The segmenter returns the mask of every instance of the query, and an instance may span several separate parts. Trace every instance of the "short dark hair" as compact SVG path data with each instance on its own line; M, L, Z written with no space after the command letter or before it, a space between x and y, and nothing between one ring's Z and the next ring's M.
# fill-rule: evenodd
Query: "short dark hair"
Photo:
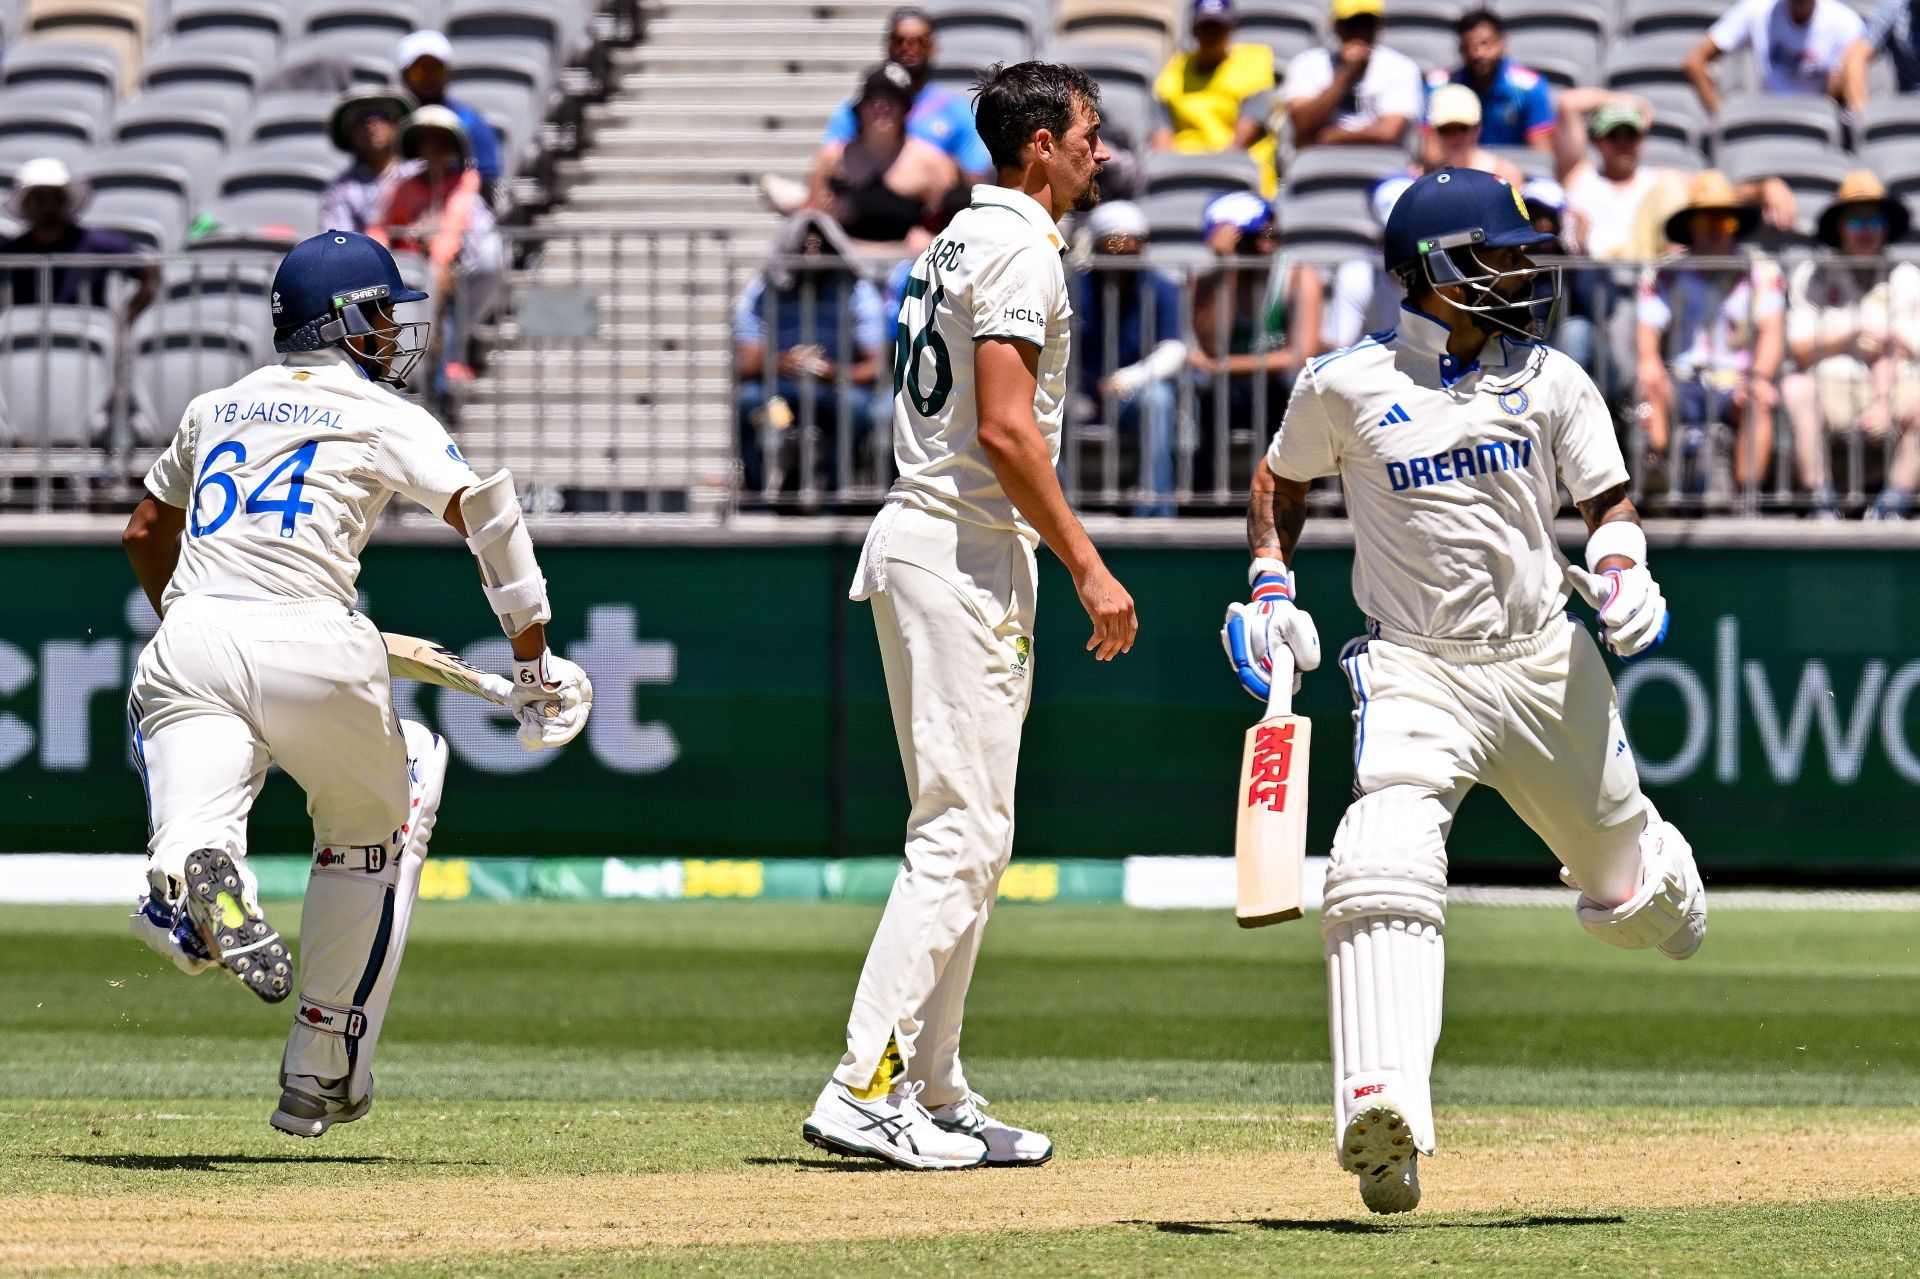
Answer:
M997 170L1020 168L1022 154L1036 131L1044 128L1061 137L1074 122L1076 102L1085 102L1090 109L1099 108L1100 86L1083 70L1063 64L1028 60L1009 66L994 64L974 86L976 126Z
M1497 13L1490 8L1482 6L1467 11L1458 18L1453 26L1457 37L1463 37L1481 25L1491 25L1498 35L1504 35L1506 31L1504 23Z

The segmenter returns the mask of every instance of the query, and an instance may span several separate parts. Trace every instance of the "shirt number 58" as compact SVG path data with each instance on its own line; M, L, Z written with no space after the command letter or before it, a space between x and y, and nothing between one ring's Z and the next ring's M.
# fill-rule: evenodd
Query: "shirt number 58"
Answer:
M300 500L305 477L316 456L319 440L310 440L282 461L246 498L243 506L234 477L229 472L214 469L222 460L230 458L232 467L244 466L248 458L244 443L231 439L214 447L205 457L194 492L189 531L196 538L211 535L224 526L238 510L247 514L276 513L281 515L279 535L284 538L293 537L298 516L313 512L313 502ZM210 520L205 518L208 490L214 490L219 496L219 510ZM268 498L267 493L285 474L288 478L285 496Z

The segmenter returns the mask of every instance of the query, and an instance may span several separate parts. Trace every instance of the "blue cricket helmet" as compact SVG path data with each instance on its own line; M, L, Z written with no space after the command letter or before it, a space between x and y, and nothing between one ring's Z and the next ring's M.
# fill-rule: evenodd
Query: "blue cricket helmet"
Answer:
M1449 168L1420 177L1395 201L1384 230L1383 259L1389 273L1423 275L1429 284L1459 286L1463 295L1453 303L1496 326L1531 339L1545 326L1559 294L1558 270L1497 271L1481 259L1477 251L1484 248L1532 248L1558 244L1555 234L1535 230L1520 191L1498 176L1475 169ZM1530 282L1531 294L1523 298L1502 292L1499 286L1511 281Z
M271 305L276 330L275 349L281 352L311 351L341 345L348 336L392 338L395 349L387 354L386 375L379 380L399 384L426 347L427 322L379 325L367 305L384 302L390 305L425 300L429 294L405 285L391 252L378 242L358 232L329 229L298 243L280 263L272 283ZM411 356L396 372L392 364L400 355Z

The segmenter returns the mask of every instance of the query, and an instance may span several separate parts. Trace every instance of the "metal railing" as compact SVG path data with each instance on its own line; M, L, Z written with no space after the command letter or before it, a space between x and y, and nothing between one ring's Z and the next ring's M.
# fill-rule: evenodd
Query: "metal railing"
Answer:
M510 262L491 321L479 326L480 375L445 398L451 428L477 467L509 466L537 516L673 517L723 523L734 511L851 512L876 506L893 478L891 407L894 321L887 260L856 263L859 288L831 258L792 261L792 286L763 291L758 323L773 339L762 362L741 373L735 315L743 291L771 265L733 232L542 227L506 229ZM1920 361L1909 310L1920 305L1920 268L1891 262L1782 256L1767 285L1783 304L1787 280L1808 273L1799 292L1819 307L1813 348L1786 340L1767 411L1743 416L1739 360L1750 360L1759 325L1732 323L1721 353L1743 353L1727 367L1689 364L1681 345L1661 348L1675 385L1694 385L1664 441L1656 441L1635 374L1635 317L1643 266L1573 262L1567 269L1607 284L1591 314L1562 317L1551 339L1578 350L1610 398L1638 501L1651 514L1706 516L1865 512L1882 489L1920 479ZM0 511L124 510L191 396L227 384L273 356L268 291L276 254L199 252L169 257L17 257L0 265L9 286L24 271L39 302L0 309ZM1240 509L1250 476L1279 423L1300 357L1350 334L1295 334L1301 299L1272 288L1273 263L1259 259L1214 263L1100 258L1101 275L1073 281L1079 292L1060 472L1070 498L1083 509L1124 514L1222 515ZM1171 338L1187 347L1187 365L1140 388L1119 388L1109 378L1124 363L1119 328L1089 324L1096 312L1114 315L1149 266L1172 277L1171 314L1151 289L1141 292L1139 352ZM1750 260L1672 260L1653 267L1702 271L1684 302L1715 325ZM103 307L51 303L62 272L107 271ZM160 268L154 304L132 325L123 319L132 270ZM1317 483L1311 500L1333 513L1343 506L1337 480ZM1218 358L1233 353L1270 368L1231 372ZM1808 319L1785 314L1786 339L1807 332ZM1322 272L1325 301L1348 273ZM1735 466L1744 426L1752 458ZM1209 289L1233 305L1202 306Z

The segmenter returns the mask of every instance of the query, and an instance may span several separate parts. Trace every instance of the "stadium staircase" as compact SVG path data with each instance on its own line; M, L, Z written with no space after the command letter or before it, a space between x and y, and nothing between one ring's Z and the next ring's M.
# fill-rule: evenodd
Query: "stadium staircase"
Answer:
M663 510L713 517L725 507L733 455L730 322L734 295L756 268L780 220L760 200L756 181L767 172L803 179L830 111L853 91L859 72L879 60L889 0L663 0L647 9L643 40L616 55L612 94L585 114L583 151L555 173L556 203L534 226L552 234L515 280L516 288L584 289L597 295L598 336L561 345L526 339L508 318L488 366L466 397L461 426L492 461L544 479L535 501L549 508ZM541 439L568 441L560 450L542 449Z

